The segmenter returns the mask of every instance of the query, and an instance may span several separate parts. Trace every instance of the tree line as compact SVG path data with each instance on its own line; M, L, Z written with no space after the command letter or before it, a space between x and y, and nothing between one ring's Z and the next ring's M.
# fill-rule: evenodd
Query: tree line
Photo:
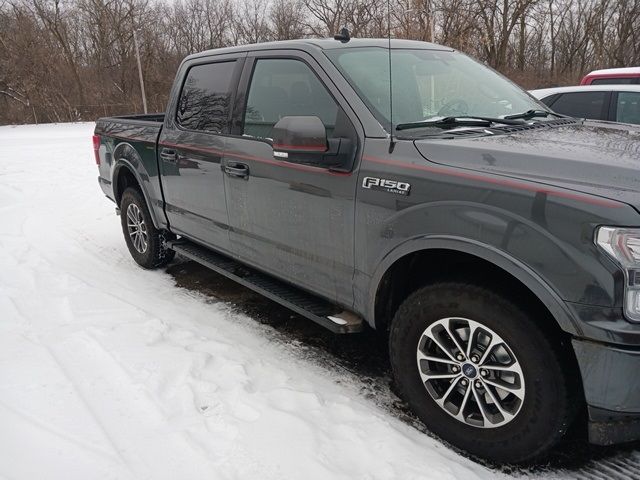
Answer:
M306 37L328 37L347 25L353 37L387 37L389 25L392 37L431 41L453 47L489 64L526 88L571 84L591 69L640 65L640 0L393 0L387 11L387 0L0 0L0 124L92 120L100 116L143 111L135 54L134 31L139 45L149 111L163 111L175 72L182 58L191 53L224 46Z

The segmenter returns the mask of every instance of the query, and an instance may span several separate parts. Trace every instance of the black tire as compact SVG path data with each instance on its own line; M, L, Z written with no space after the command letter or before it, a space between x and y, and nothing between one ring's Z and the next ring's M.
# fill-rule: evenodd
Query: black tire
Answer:
M499 463L521 463L530 462L543 456L563 437L573 421L579 405L575 393L575 383L567 372L555 343L549 340L528 314L502 296L482 287L460 283L440 283L421 288L409 296L398 309L391 325L389 341L392 370L398 392L432 432L453 445L477 457ZM525 394L519 410L510 422L494 428L480 428L457 419L443 409L428 392L418 370L417 353L418 343L428 326L449 317L460 317L476 321L492 330L504 340L517 358L524 378Z
M122 195L120 204L121 218L121 224L126 243L130 253L134 260L142 267L148 269L153 269L167 265L175 257L175 251L169 249L164 246L165 241L169 239L170 233L156 229L154 225L143 195L139 190L132 188L127 188ZM136 208L139 213L142 225L146 233L146 241L143 248L139 246L142 251L137 248L129 231L128 220L128 214L131 204L133 212Z

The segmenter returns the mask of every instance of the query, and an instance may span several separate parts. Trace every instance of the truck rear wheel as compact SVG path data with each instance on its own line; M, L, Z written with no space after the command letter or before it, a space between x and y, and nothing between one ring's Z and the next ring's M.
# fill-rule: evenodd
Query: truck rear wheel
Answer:
M164 243L166 239L167 233L155 228L143 196L137 189L127 188L122 195L120 206L121 214L121 224L126 243L130 253L134 260L141 266L148 269L158 268L167 264L174 258L176 252L165 247Z
M420 288L406 299L396 313L390 331L390 356L394 378L400 394L431 431L452 444L474 455L497 462L520 463L542 456L564 436L575 415L577 402L573 400L573 389L553 344L527 313L503 297L485 288L461 283L441 283Z

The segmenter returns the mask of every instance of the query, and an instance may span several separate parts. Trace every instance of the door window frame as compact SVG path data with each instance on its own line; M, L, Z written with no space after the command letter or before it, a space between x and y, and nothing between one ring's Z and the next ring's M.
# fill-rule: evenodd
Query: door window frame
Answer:
M205 56L196 58L181 65L178 73L180 81L174 85L169 101L171 106L165 115L165 128L202 135L229 136L232 129L233 116L240 79L243 72L246 58L246 52L232 54ZM217 63L228 63L235 62L236 64L231 80L231 89L229 90L230 100L230 106L226 123L226 130L219 132L189 129L182 126L177 119L177 114L178 106L189 71L194 67L201 65L205 65Z
M266 139L261 137L252 137L243 135L248 96L258 60L266 60L270 59L277 60L290 60L302 62L306 65L333 100L339 109L345 110L331 90L310 63L303 57L292 52L285 54L270 54L272 53L254 55L250 55L245 64L245 67L236 96L238 107L234 113L237 115L232 125L237 128L235 134L244 138L252 140L261 141L271 145L273 144ZM353 123L352 119L349 120Z
M354 111L337 87L332 83L330 78L314 57L306 52L299 50L258 50L248 52L244 63L244 67L238 83L232 114L231 129L229 136L264 143L273 148L272 142L264 138L247 136L243 136L244 124L244 117L247 105L249 89L257 61L265 59L288 59L302 62L308 67L335 102L338 108L342 110L353 126L356 136L356 155L351 172L355 171L359 165L364 136L362 125ZM329 171L329 167L320 165L311 167ZM284 164L289 163L295 165L307 165L297 162L288 162L284 160L280 160Z

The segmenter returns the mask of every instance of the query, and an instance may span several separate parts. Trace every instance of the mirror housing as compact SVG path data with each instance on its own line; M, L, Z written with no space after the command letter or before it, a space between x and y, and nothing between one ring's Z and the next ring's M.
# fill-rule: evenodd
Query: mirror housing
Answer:
M274 156L284 158L288 157L288 153L315 154L321 154L327 152L327 138L325 126L318 116L285 116L276 123L273 128L272 133Z

